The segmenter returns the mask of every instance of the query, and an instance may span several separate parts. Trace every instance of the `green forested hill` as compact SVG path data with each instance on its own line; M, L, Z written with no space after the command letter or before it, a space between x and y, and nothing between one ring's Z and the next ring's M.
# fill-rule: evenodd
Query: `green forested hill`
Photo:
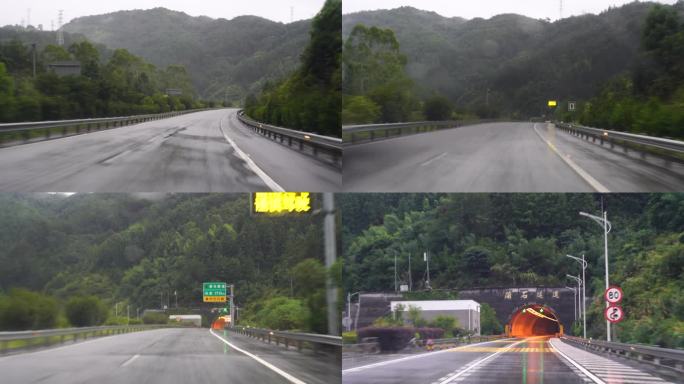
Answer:
M380 27L394 31L402 53L407 57L406 71L416 84L416 91L422 99L435 93L447 96L459 108L477 112L481 115L494 115L524 118L544 115L547 99L584 101L598 94L607 82L616 76L632 71L637 66L642 43L642 32L648 15L654 4L647 2L634 2L620 7L612 8L598 15L583 15L552 22L510 14L499 15L486 20L479 18L468 20L450 18L408 7L348 14L343 16L343 33L346 39L357 24ZM684 1L674 6L684 15ZM489 89L489 108L486 104Z
M19 308L3 308L3 293L10 296L15 288L29 289L54 298L62 303L78 295L94 295L109 305L122 301L134 308L159 309L161 292L164 302L175 306L173 292L177 290L179 307L196 308L202 306L202 281L225 281L236 285L236 305L241 307L242 320L277 328L278 321L290 321L284 326L321 332L326 332L325 278L326 270L323 264L322 216L261 218L250 216L248 194L170 195L140 195L75 194L69 197L37 194L29 195L1 194L0 202L0 328L13 326L3 315L20 312ZM270 302L292 318L276 320L275 324L263 324L268 314L264 307Z
M589 263L587 271L587 296L593 299L588 311L588 334L597 337L604 331L601 295L604 289L603 231L599 225L579 215L579 211L601 214L601 196L588 194L377 194L372 196L347 194L338 199L343 215L344 284L346 292L369 291L391 291L394 287L394 256L398 256L399 280L408 282L408 258L410 254L414 289L423 290L426 268L422 254L428 249L431 253L430 267L431 285L436 290L484 287L569 285L564 275L578 273L578 265L564 256L585 254ZM683 347L684 343L684 299L684 196L677 194L617 194L603 196L603 204L614 227L609 235L609 256L611 283L621 286L625 293L624 306L628 319L618 326L618 335L621 340Z
M121 11L108 14L77 18L64 26L64 31L80 34L97 43L101 43L113 48L124 48L158 66L175 64L184 65L188 70L197 89L204 98L240 102L247 94L261 89L266 81L281 77L293 71L309 38L310 20L284 24L253 16L240 16L231 20L202 17L192 17L184 13L161 8L145 10Z

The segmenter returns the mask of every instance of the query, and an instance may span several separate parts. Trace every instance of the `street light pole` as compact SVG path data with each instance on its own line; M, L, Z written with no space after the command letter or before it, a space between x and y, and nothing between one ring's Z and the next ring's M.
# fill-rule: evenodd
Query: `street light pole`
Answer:
M578 285L577 288L577 292L580 292L580 287L583 283L582 279L579 278L579 276L575 276L567 274L566 273L566 277L570 278L576 281ZM578 308L579 306L579 301L577 304Z
M593 220L603 227L604 231L604 250L605 272L605 285L606 291L609 287L609 274L608 251L608 234L612 228L611 222L607 220L607 212L603 210L603 217L593 215L583 212L579 212L580 215L587 217ZM606 338L609 343L611 340L611 326L610 322L606 319ZM609 304L606 300L605 306L608 308Z
M426 261L427 267L427 282L426 280L427 289L431 289L430 282L430 278L429 259L429 251L425 251L427 252L424 252L424 261Z
M570 289L573 291L574 299L573 305L574 313L574 318L576 322L577 318L577 295L576 288L565 286L566 289Z
M586 340L586 281L585 272L587 267L587 263L585 259L585 255L583 253L581 259L577 257L570 255L566 254L566 258L567 257L571 258L581 264L582 272L582 282L581 303L582 301L581 307L581 311L582 315L581 315L583 323L583 336Z
M394 253L394 284L395 294L397 291L397 259L396 250Z

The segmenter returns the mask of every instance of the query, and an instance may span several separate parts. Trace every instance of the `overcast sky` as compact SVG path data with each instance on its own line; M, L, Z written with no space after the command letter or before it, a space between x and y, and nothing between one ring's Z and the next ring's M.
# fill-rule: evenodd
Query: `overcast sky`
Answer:
M3 0L2 11L0 15L0 25L18 25L27 19L27 10L30 9L30 24L36 26L42 23L44 30L50 30L51 20L57 27L57 14L59 9L64 9L64 23L76 17L107 13L121 10L140 9L146 9L161 7L184 12L193 16L205 15L214 18L220 18L231 19L237 16L246 15L256 15L272 20L287 23L291 21L291 7L293 7L294 20L308 19L313 17L322 7L326 0L115 0L111 1L97 0L27 0L19 1Z
M560 10L560 0L450 0L343 0L343 14L366 10L389 9L405 6L410 6L424 10L433 11L443 16L450 17L462 17L468 19L479 17L487 18L504 13L514 13L536 18L548 18L555 20L559 18ZM598 13L606 9L610 6L619 6L630 2L633 0L563 0L563 17L588 13ZM658 0L662 3L674 4L677 0Z

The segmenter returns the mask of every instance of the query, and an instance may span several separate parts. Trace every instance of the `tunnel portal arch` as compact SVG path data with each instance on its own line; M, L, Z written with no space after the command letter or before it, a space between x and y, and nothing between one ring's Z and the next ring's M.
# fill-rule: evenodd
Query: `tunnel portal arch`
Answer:
M558 335L564 333L562 322L557 313L553 308L547 305L536 303L531 303L517 307L510 315L506 327L506 335L513 337L528 337L535 336Z

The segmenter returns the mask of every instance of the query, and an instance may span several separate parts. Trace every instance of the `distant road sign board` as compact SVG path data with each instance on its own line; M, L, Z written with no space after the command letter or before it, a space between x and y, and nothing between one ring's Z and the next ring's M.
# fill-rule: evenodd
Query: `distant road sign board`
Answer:
M203 285L203 302L226 302L226 283L220 282L204 282Z
M623 309L619 306L608 306L604 311L604 315L605 319L612 323L616 323L622 321L624 317L624 313Z
M571 111L575 111L576 109L576 102L572 101L568 103L568 110Z
M166 94L172 96L177 96L182 95L182 90L180 89L174 89L168 88L170 89L166 89Z
M549 100L548 102L548 106L551 107L556 107L557 105L557 101L553 100Z
M350 328L352 323L352 319L349 317L344 317L342 320L342 325L346 328Z
M604 296L605 300L611 304L616 304L622 301L623 296L623 292L619 287L615 286L612 286L605 290Z

